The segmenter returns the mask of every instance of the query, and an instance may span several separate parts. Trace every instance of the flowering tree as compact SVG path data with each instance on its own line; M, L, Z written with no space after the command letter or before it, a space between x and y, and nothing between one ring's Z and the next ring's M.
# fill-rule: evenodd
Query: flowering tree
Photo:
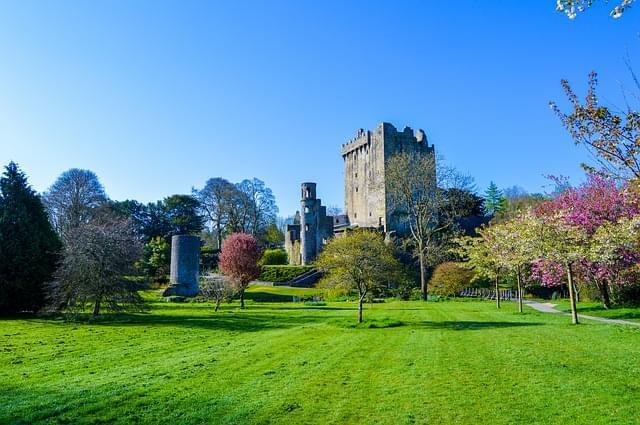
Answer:
M574 20L578 12L583 12L594 4L596 0L556 0L556 9L557 11L565 14L569 19ZM620 18L626 10L630 8L634 0L619 0L614 3L617 3L610 12L610 16L615 19Z
M467 266L475 271L479 277L483 277L495 281L496 297L496 306L500 309L499 281L502 265L496 254L493 236L485 227L479 231L480 237L469 237L467 236L455 239L457 246L454 250L465 262Z
M622 219L631 219L639 214L636 193L624 186L619 188L614 181L597 175L591 175L584 184L576 188L569 188L554 199L541 204L535 211L537 216L548 219L560 219L565 225L579 228L583 233L585 247L596 253L598 243L603 243L603 239L595 239L594 236L603 225L613 226ZM600 292L605 308L610 308L610 288L621 283L621 270L627 269L640 261L637 251L619 251L614 259L609 258L605 261L600 261L601 257L594 254L578 259L573 265L574 271L584 280L593 282ZM552 286L564 283L557 272L559 265L551 263L549 258L544 257L539 261L533 263L533 270L543 285Z
M225 239L219 259L220 270L230 279L240 297L241 308L244 308L244 293L249 283L260 276L261 268L258 262L261 256L261 251L258 246L256 241L251 235L243 233L235 233Z

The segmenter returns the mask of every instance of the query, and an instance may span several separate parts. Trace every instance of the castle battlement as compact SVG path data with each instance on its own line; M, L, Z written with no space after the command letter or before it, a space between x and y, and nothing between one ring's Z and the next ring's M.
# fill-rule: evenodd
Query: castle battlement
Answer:
M401 133L394 125L386 122L383 122L376 127L374 132L360 128L356 131L356 136L341 146L341 153L343 157L358 149L371 144L374 134L382 137L388 140L395 140L400 143L414 142L420 144L418 147L424 149L429 148L433 149L433 146L429 147L428 141L425 132L421 129L414 131L410 126L405 126Z

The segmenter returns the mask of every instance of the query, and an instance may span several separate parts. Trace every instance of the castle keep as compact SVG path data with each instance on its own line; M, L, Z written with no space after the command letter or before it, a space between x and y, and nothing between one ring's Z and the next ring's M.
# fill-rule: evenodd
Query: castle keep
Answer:
M385 178L385 168L389 159L399 152L408 152L417 155L435 155L434 145L429 145L424 130L413 131L410 127L406 127L400 132L391 123L381 123L372 131L359 129L355 137L341 146L341 152L344 162L344 185L345 215L335 216L326 216L326 209L316 197L316 183L303 183L301 191L301 214L296 213L296 222L287 226L285 234L285 245L291 264L309 264L316 258L325 242L335 234L339 234L347 229L359 227L376 229L387 233L391 232L404 233L405 227L395 211Z

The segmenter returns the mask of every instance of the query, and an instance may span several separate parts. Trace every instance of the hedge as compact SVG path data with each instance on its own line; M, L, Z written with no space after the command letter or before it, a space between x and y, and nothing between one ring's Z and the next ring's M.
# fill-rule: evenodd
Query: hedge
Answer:
M306 272L315 269L311 266L280 265L265 265L262 269L262 273L259 280L267 282L286 282Z

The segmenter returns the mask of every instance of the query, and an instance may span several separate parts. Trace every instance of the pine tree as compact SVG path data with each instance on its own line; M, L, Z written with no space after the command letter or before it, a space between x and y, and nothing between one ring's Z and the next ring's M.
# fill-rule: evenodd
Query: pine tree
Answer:
M35 311L44 306L45 300L44 284L51 280L57 264L61 243L52 227L40 198L28 184L26 176L15 163L11 162L5 167L5 171L0 180L0 314L24 311Z
M486 215L491 216L495 215L495 214L504 210L506 202L502 192L495 183L491 181L485 193L484 210Z

